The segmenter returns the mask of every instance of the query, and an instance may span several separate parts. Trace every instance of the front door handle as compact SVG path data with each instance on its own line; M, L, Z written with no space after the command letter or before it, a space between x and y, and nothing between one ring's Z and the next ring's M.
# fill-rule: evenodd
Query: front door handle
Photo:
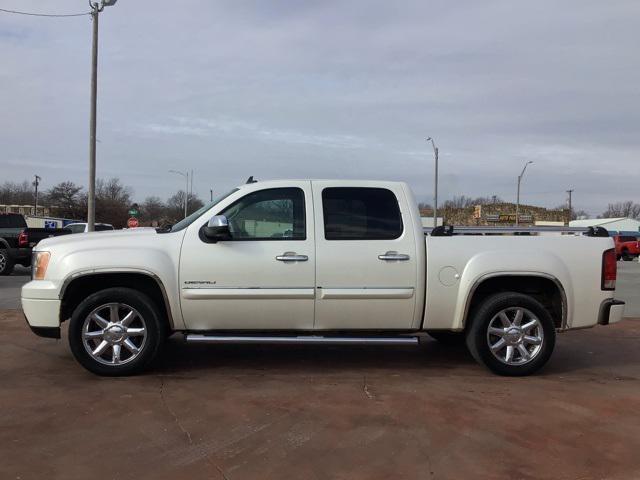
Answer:
M307 261L309 256L305 255L299 255L294 252L286 252L281 255L276 256L275 259L279 261L288 262L303 261Z
M408 261L410 258L410 256L406 254L401 254L395 251L389 251L384 254L378 255L378 259L380 260L387 261Z

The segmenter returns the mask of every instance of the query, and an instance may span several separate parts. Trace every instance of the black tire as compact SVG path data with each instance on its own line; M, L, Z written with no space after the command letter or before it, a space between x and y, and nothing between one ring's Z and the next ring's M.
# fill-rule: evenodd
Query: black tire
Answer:
M442 344L449 345L463 345L465 341L465 336L464 332L459 332L447 330L427 330L426 333L435 340Z
M0 276L5 276L11 274L14 268L14 264L13 260L9 256L8 250L4 249L0 249Z
M125 376L132 375L142 372L159 354L165 339L165 330L162 317L157 306L148 296L134 289L117 287L105 289L91 295L77 306L71 317L68 334L71 351L78 362L90 372L103 376ZM146 335L141 341L133 337L129 337L134 342L140 342L139 349L139 353L134 354L123 342L118 349L131 357L122 360L126 363L114 364L106 364L94 358L87 350L83 341L83 331L87 317L101 307L107 309L106 305L112 303L121 304L119 312L125 312L127 307L135 310L138 315L134 317L132 325L138 326L142 325L146 331ZM105 347L103 355L107 355L111 348L112 358L115 354L113 345ZM107 341L107 337L92 340L94 347L98 342ZM104 328L103 333L110 328ZM104 311L100 310L99 315Z
M471 354L480 364L484 365L496 374L508 376L523 376L532 374L544 366L549 359L554 349L556 335L554 323L549 312L541 303L531 296L513 292L505 292L490 296L473 312L471 323L466 334L466 344ZM529 346L535 353L530 361L526 361L522 353L512 353L512 355L519 355L521 361L526 362L517 365L505 363L497 358L491 351L488 330L491 322L498 318L499 313L505 310L518 308L536 317L538 321L543 334L541 343L539 348ZM513 347L512 352L517 351L517 347ZM500 339L496 336L491 338Z
M633 259L633 258L629 253L627 250L623 250L625 251L622 251L622 260L625 261L632 261Z

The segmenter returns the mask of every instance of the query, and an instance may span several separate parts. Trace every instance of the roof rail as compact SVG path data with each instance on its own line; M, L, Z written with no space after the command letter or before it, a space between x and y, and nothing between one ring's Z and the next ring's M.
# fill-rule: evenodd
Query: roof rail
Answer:
M508 234L515 235L536 235L542 233L559 233L590 236L591 237L606 237L610 236L608 231L604 228L599 226L584 227L550 226L530 226L526 227L506 226L450 226L439 226L435 228L429 227L422 227L425 235L437 236L470 235L504 235Z

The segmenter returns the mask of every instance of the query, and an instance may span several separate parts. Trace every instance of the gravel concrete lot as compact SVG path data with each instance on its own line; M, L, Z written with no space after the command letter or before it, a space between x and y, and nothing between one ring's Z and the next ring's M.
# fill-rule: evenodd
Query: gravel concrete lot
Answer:
M616 325L560 334L555 354L541 374L526 378L501 378L493 375L474 363L464 349L447 347L427 340L419 348L341 347L281 347L185 345L178 336L170 340L159 364L147 375L120 379L98 378L83 370L72 358L66 342L37 338L28 329L19 310L1 310L0 315L0 479L54 478L163 479L185 478L256 479L308 478L312 479L401 478L582 479L639 479L640 469L640 319L627 319ZM630 269L621 293L635 277L633 265L621 265L621 270ZM628 288L631 298L636 298L640 281Z

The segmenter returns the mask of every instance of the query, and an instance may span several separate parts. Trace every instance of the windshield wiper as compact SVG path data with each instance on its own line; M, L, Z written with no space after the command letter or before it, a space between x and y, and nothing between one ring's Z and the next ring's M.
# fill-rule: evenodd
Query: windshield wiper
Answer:
M156 232L159 233L166 233L170 232L173 226L172 224L169 224L156 228Z

